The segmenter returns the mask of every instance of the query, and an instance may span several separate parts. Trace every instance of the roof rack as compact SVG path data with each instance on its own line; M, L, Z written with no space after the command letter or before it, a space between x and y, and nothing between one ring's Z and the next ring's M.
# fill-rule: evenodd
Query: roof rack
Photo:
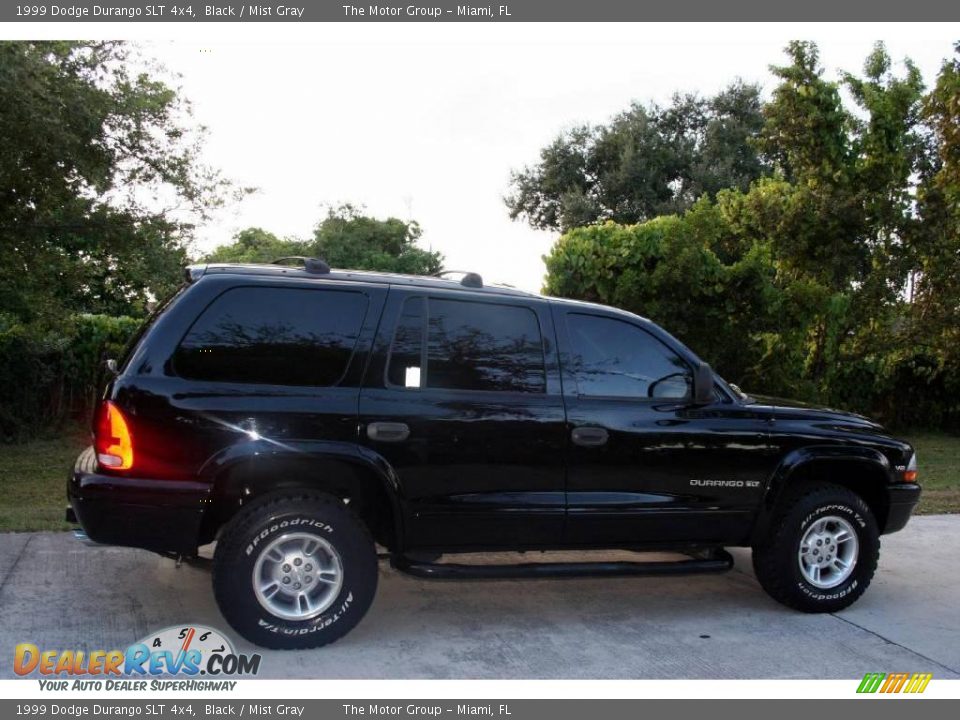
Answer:
M184 278L187 283L192 283L202 277L206 271L207 265L205 264L192 264L186 266L184 269Z
M434 277L444 278L448 275L462 275L459 282L462 286L472 288L484 288L484 283L481 275L474 272L454 270L445 270L434 274Z
M289 261L299 261L307 272L317 274L329 274L331 269L328 263L321 259L304 256L285 256L273 260L271 264L280 265L288 264Z

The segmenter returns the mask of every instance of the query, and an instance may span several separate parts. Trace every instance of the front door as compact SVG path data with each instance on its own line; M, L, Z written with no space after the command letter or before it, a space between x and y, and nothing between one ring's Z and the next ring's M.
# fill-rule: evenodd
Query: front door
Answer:
M563 454L565 442L565 418L549 303L533 298L393 288L390 294L375 353L360 396L361 440L383 458L395 472L404 510L406 547L478 547L555 545L561 541L565 507Z
M679 542L736 544L745 540L775 454L768 441L767 420L717 389L714 402L704 406L692 404L693 360L677 342L651 324L625 315L608 315L558 306L556 314L562 348L561 357L571 443L569 447L567 543L578 544L670 545Z

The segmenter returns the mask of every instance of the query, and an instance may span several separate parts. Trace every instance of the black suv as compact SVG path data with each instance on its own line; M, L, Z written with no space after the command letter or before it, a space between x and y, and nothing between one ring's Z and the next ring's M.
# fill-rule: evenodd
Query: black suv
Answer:
M212 265L187 268L188 283L150 319L108 384L94 422L94 446L80 456L68 484L68 519L77 519L91 540L187 557L215 539L213 587L222 614L241 635L262 646L288 648L316 647L338 639L358 623L373 600L378 578L378 544L386 549L395 568L424 577L506 577L592 574L616 575L724 571L733 563L724 546L751 546L757 578L773 599L804 612L836 611L864 593L878 564L879 535L903 528L920 496L914 450L862 416L742 395L664 330L644 318L604 306L532 295L508 287L484 286L481 277L431 278L330 270L322 261L307 259L300 265ZM674 552L678 560L622 562L453 563L441 555L496 550L550 550L571 548Z

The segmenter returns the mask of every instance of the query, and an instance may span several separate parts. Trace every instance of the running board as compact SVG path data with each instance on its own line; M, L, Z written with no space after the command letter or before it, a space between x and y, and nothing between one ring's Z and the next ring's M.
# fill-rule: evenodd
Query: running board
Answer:
M421 578L434 579L503 579L576 577L661 576L726 572L733 567L733 558L726 550L712 551L708 556L694 557L688 560L639 562L622 561L602 562L558 562L479 565L417 562L402 556L391 557L391 565L398 571Z

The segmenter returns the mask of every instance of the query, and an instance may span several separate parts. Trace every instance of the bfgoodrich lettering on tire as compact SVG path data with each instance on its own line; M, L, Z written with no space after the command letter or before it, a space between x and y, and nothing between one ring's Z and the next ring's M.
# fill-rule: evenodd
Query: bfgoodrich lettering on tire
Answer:
M364 524L337 498L321 493L308 492L276 496L253 502L234 517L219 538L214 559L213 583L215 596L222 613L233 628L249 641L268 648L298 649L322 646L338 639L356 626L369 608L376 591L378 572L375 546Z
M876 569L880 549L879 533L875 518L867 505L858 495L840 486L825 484L807 486L803 492L788 499L780 510L767 538L753 548L753 565L759 582L769 595L785 605L807 612L833 612L849 606L867 589Z

